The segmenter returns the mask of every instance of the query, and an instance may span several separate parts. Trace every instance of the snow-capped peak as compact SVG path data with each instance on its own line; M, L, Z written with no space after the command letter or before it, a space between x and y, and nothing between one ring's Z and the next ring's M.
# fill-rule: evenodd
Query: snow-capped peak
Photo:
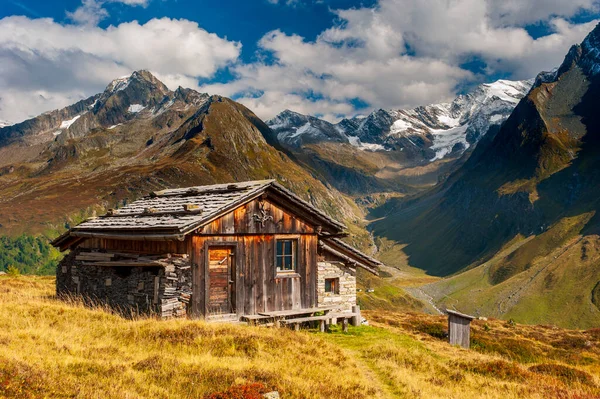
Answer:
M277 133L278 140L284 144L293 147L299 147L307 141L313 142L317 140L346 142L360 149L383 150L394 148L401 150L406 146L417 147L429 151L431 161L439 160L451 154L459 154L478 141L491 125L502 123L510 114L521 98L525 96L533 84L533 80L521 81L498 80L494 82L481 84L468 94L460 95L452 102L422 106L412 109L388 110L379 109L364 117L345 119L334 125L310 116L303 115L287 110L266 123ZM334 136L329 132L337 132Z
M131 75L127 75L129 76L124 76L116 79L110 82L106 89L107 92L115 93L116 92L126 89L130 83Z
M489 96L495 96L504 101L511 102L517 104L526 92L530 89L533 82L529 80L523 81L519 81L497 80L496 82L480 85Z

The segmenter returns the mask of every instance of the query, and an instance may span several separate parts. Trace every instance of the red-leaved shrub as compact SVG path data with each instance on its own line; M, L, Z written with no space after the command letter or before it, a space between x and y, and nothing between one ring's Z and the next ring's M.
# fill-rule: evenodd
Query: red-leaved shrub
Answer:
M249 383L247 384L235 385L222 392L218 392L205 395L203 399L262 399L263 395L270 391L263 384L259 383Z

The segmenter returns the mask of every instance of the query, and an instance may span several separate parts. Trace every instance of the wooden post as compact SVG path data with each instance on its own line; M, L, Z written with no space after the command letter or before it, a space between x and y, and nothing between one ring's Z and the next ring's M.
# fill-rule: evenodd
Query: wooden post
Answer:
M362 321L361 310L360 312L360 307L359 305L356 305L352 306L352 313L354 313L356 315L352 317L351 324L356 327L361 325Z
M470 323L475 317L460 313L456 311L446 309L448 316L448 323L449 343L452 345L458 345L469 350L470 344Z
M325 320L321 320L319 321L320 327L320 332L325 332L326 327L325 326L326 323Z

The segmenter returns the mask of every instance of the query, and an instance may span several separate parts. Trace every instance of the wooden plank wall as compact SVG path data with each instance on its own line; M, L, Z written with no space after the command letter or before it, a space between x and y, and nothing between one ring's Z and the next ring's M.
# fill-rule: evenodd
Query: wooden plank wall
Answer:
M471 321L467 319L453 314L449 314L448 317L449 343L452 345L459 345L464 348L470 348L470 325Z
M89 238L77 246L81 248L103 249L119 251L136 252L146 254L163 254L167 253L190 254L191 250L191 238L188 238L184 241L143 241L107 239Z
M206 311L205 302L205 243L213 241L238 243L236 255L239 259L236 271L236 310L239 315L268 311L317 307L317 237L315 227L265 199L256 199L203 227L199 233L190 236L183 242L149 241L134 241L103 239L89 239L82 243L80 247L140 252L145 253L186 253L191 255L193 287L192 304L192 313L194 317L202 317ZM276 277L275 268L275 235L294 235L298 240L298 250L297 275L293 277Z
M275 240L273 235L236 235L214 236L194 235L192 243L193 251L192 260L196 277L193 290L194 314L200 316L205 308L204 298L205 252L205 243L216 242L225 242L238 243L238 251L235 255L238 259L238 264L236 280L236 310L238 314L255 314L262 311L267 311L309 308L317 305L317 235L300 235L298 239L298 254L297 275L292 277L276 276L274 259L275 255Z
M257 199L246 204L205 226L202 230L202 235L244 234L314 234L315 230L312 226L306 223L296 216L271 203L267 200L262 201ZM264 225L254 219L254 215L261 216L261 202L265 212L265 220Z

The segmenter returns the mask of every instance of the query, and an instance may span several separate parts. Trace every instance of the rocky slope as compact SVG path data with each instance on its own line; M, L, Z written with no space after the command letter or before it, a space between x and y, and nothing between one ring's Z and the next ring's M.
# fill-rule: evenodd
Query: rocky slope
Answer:
M420 187L434 185L470 147L477 143L492 125L498 125L505 121L521 98L529 91L532 81L500 81L481 85L468 94L459 96L452 102L418 107L407 110L376 110L367 116L343 120L336 124L287 110L267 122L281 144L321 174L323 179L334 182L339 189L351 193L386 191L412 192Z
M354 217L353 211L340 194L326 187L276 147L271 130L247 108L227 98L209 95L182 88L171 91L147 71L139 71L110 83L104 92L60 110L49 112L27 121L0 129L0 236L42 232L53 235L70 224L103 208L118 206L150 191L162 188L254 179L275 178L304 198L341 219Z
M491 130L482 140L466 163L441 186L418 198L388 206L380 211L387 216L373 225L376 234L407 244L404 250L413 265L437 275L447 275L466 269L479 269L459 275L454 279L464 278L472 282L452 283L457 292L465 287L460 296L467 309L478 308L501 315L518 315L526 319L531 316L526 309L542 310L548 322L553 315L585 315L586 325L600 322L600 302L597 288L600 277L597 273L600 258L596 255L600 240L600 219L597 214L600 209L600 117L596 111L600 94L600 27L596 27L581 45L573 46L556 72L540 74L529 93L518 105L507 121L498 129ZM453 292L444 288L443 294L452 297Z

